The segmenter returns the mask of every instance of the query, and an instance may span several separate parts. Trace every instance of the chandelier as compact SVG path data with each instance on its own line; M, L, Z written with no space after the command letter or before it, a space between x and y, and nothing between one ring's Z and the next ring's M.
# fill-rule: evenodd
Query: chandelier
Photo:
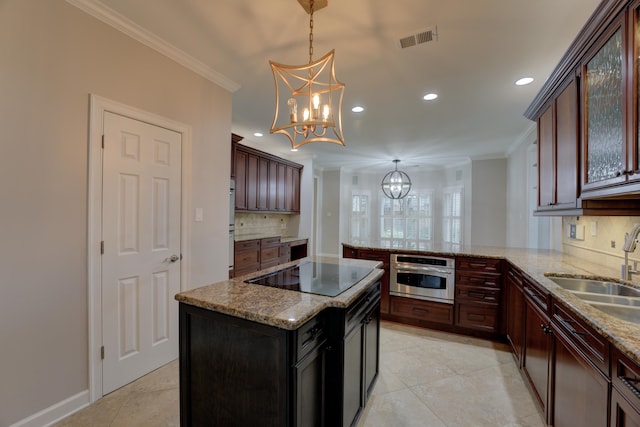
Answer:
M392 160L395 164L395 170L386 174L382 180L381 185L382 190L386 197L393 199L402 199L407 196L411 188L412 183L408 175L404 172L398 170L398 164L401 160Z
M276 102L274 119L269 133L280 133L286 135L289 139L293 150L310 142L329 142L344 146L344 139L342 130L341 111L344 89L344 84L338 81L335 75L334 64L334 49L317 61L313 61L313 28L314 0L298 0L308 13L310 17L309 50L309 64L296 66L280 64L273 61L269 61L274 77L276 92ZM327 6L327 0L318 0L319 8ZM280 111L284 113L279 117Z

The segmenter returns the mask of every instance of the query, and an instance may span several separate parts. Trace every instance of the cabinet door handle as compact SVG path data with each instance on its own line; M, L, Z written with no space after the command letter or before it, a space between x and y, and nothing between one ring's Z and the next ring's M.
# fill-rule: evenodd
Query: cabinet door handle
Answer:
M636 384L640 381L638 379L634 378L619 376L620 381L638 398L640 398L640 390L637 389L634 384Z
M550 327L546 325L542 324L541 323L540 327L542 331L546 334L551 334L552 331Z

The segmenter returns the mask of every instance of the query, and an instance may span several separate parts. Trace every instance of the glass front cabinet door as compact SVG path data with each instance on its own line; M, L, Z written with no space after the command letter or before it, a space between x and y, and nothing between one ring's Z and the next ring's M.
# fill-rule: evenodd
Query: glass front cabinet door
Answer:
M582 192L583 198L603 196L614 196L625 193L635 192L640 182L640 153L639 146L640 124L640 78L640 0L636 0L629 8L627 13L620 16L600 38L601 42L589 53L582 66L583 84L583 161Z
M605 35L601 44L597 45L592 54L584 64L582 69L583 77L584 99L583 109L584 113L584 146L583 191L618 184L624 182L626 143L625 131L626 127L625 86L625 42L624 19L620 19Z

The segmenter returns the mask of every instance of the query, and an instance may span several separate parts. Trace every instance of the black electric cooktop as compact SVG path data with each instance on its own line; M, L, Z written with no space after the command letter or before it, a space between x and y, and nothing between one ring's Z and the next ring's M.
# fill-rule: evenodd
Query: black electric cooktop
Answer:
M336 296L345 291L360 281L372 271L371 268L324 263L310 262L306 262L298 265L245 281L249 283L303 292L326 296Z

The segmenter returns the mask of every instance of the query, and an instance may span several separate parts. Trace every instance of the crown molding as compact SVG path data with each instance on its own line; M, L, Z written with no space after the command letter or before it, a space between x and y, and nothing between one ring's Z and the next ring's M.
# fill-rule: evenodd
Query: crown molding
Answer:
M151 48L208 80L233 93L240 88L239 84L211 68L202 62L137 24L97 0L65 0L70 4L76 7L125 34L137 41Z

